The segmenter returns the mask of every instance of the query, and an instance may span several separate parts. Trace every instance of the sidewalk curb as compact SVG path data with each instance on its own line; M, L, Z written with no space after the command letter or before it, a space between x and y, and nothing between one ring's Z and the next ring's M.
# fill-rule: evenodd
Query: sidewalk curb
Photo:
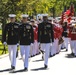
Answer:
M0 54L0 59L1 59L8 56L9 53L1 55Z

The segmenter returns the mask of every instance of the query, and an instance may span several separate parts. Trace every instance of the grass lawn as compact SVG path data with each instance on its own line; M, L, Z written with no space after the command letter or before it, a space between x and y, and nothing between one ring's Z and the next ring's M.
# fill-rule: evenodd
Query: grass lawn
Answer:
M4 46L1 42L0 40L0 54L1 56L4 48ZM2 30L0 28L0 35L2 35ZM6 53L8 53L7 46L6 47ZM0 38L1 40L1 36ZM4 54L5 54L5 53L4 52Z
M4 47L4 46L1 42L0 40L0 55L2 55L2 54ZM8 53L7 47L6 45L6 53ZM4 55L5 53L5 52L3 53Z
M8 53L7 49L5 54L5 52L2 54L3 50L0 50L0 55L6 54Z
M0 28L0 36L2 34L2 30Z

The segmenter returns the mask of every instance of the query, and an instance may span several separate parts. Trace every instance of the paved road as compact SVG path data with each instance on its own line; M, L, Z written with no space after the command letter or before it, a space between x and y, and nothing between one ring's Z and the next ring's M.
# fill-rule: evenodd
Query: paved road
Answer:
M66 51L64 50L61 52L59 52L61 53L51 58L49 58L49 65L47 70L43 69L44 65L44 61L41 60L41 54L36 56L29 59L29 68L28 72L24 72L20 71L23 69L23 61L18 59L21 57L18 57L17 59L16 72L15 71L14 75L44 75L42 74L48 75L46 74L51 75L76 75L76 58L71 56L70 54L71 52L70 47L68 52L64 52ZM10 68L10 63L8 55L4 56L6 57L1 57L0 55L0 75L13 75L13 73L9 73L8 69Z

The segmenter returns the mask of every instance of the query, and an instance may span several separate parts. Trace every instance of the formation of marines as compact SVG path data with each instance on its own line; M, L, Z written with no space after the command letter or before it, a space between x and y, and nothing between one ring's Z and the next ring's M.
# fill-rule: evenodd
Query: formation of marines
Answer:
M72 52L71 54L76 57L76 27L75 20L74 20L69 23L66 21L64 21L63 25L60 20L58 23L58 21L54 19L48 18L48 14L43 14L42 17L42 21L41 19L37 20L39 21L32 19L29 21L28 22L28 17L30 17L26 14L23 14L21 15L22 19L21 18L21 23L17 23L15 17L17 16L14 14L9 14L9 16L10 22L6 24L4 29L3 36L3 44L6 45L7 43L8 47L9 57L11 64L11 72L15 72L14 71L16 67L16 58L17 48L18 44L20 47L20 51L21 57L24 63L24 71L28 71L29 61L29 57L32 57L38 54L42 53L42 58L44 61L44 68L47 69L48 67L48 58L51 57L56 56L54 55L59 54L60 50L63 48L65 48L67 52L68 50L68 45L70 42L70 45Z

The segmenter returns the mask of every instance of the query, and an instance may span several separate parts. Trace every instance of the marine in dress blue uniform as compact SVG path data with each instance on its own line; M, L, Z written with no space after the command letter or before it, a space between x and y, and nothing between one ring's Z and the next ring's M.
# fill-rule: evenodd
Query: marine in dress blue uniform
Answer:
M16 54L17 48L17 44L19 40L19 34L18 36L19 32L19 24L15 22L15 19L16 15L14 14L9 14L10 23L7 23L5 26L3 34L3 44L7 45L6 44L8 45L9 59L10 57L11 67L11 71L14 71L15 70L16 62Z
M68 46L69 38L68 37L69 31L67 22L64 22L63 26L61 27L63 27L63 31L62 35L64 40L64 45L66 49L67 52L68 50Z
M41 50L44 50L45 51L44 56L44 68L47 68L48 67L48 63L49 53L52 41L53 43L54 41L54 36L52 24L47 21L48 14L43 14L43 22L38 25L38 41L41 45Z
M28 62L30 51L30 45L33 44L34 40L34 36L33 27L27 22L28 16L29 15L23 14L22 17L22 23L19 28L20 30L20 40L19 38L20 42L20 50L22 51L22 55L24 62L24 71L27 71L28 69L28 64L29 60Z

